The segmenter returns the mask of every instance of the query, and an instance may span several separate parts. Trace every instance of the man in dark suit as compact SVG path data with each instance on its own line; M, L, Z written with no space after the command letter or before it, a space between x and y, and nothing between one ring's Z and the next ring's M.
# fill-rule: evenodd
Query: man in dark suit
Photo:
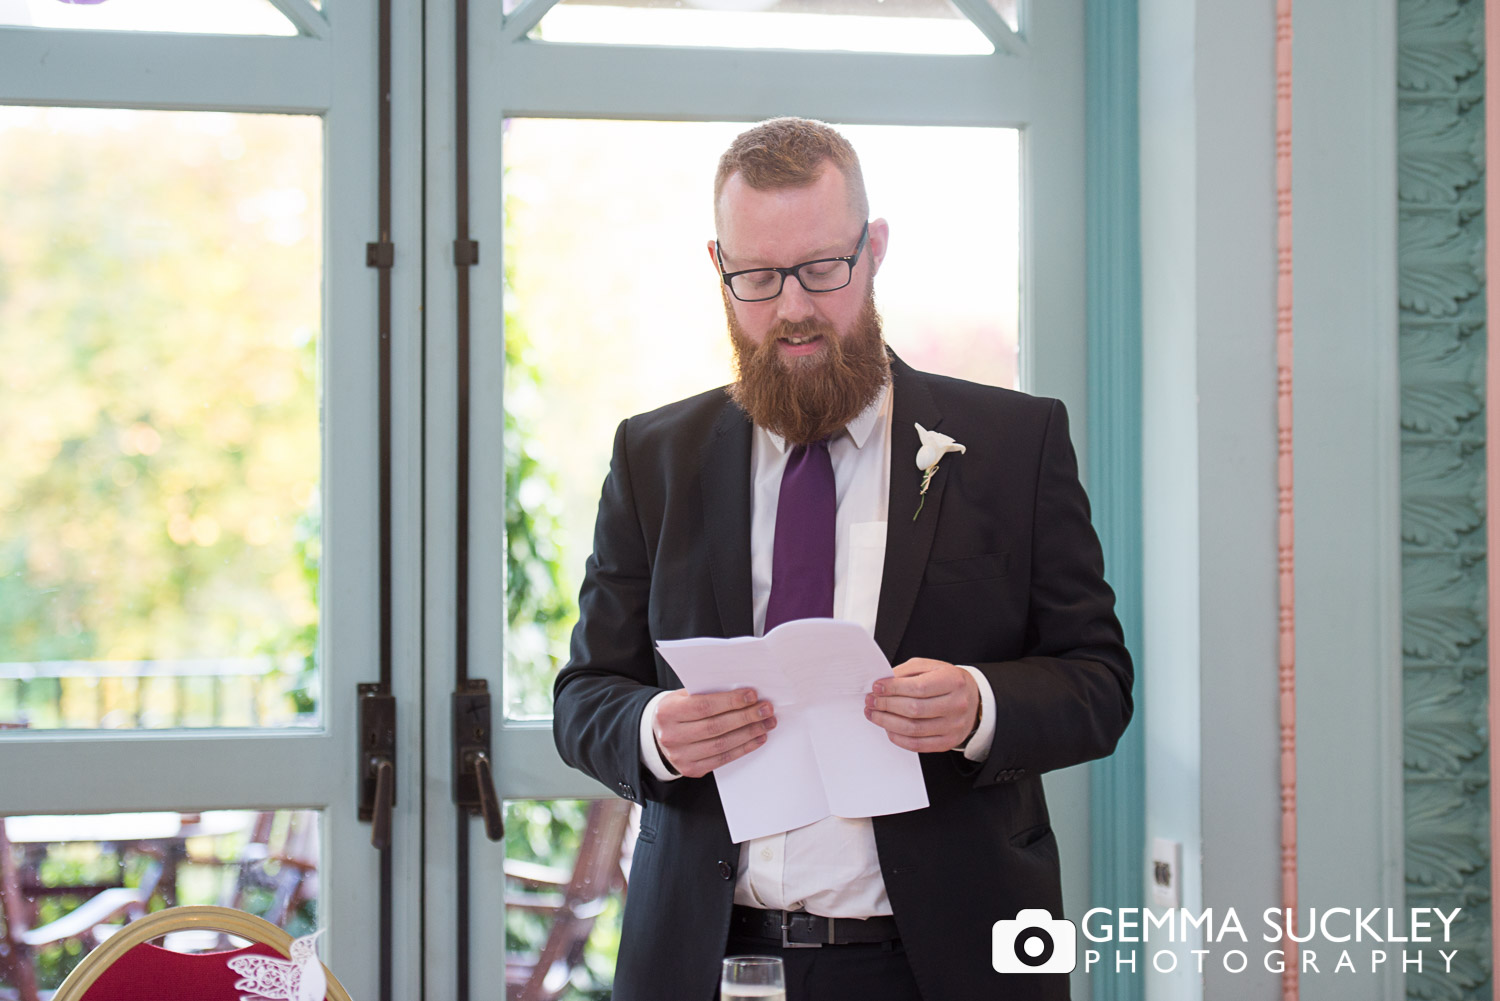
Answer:
M887 352L873 300L873 278L886 251L888 224L869 217L857 156L840 134L819 123L779 118L743 133L722 157L714 190L718 237L708 248L721 280L739 370L736 383L625 421L617 430L569 660L556 682L554 733L563 758L643 807L613 995L620 1001L709 1001L724 954L781 954L787 964L789 1001L965 1001L1067 997L1065 975L998 975L991 966L991 925L1031 907L1062 915L1058 854L1044 801L1041 773L1110 754L1131 716L1132 663L1123 644L1061 402L918 372ZM691 696L653 648L660 639L761 634L786 619L828 615L863 623L895 668L866 698L866 717L897 745L918 752L930 806L877 818L828 818L803 828L739 844L731 841L712 771L775 740L776 710L751 689Z

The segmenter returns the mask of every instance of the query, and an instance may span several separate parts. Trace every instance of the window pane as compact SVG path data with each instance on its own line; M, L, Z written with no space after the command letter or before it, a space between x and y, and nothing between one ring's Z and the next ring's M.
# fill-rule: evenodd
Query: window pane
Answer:
M261 35L297 35L296 27L267 0L111 0L107 3L65 0L0 0L0 25L23 25L52 28Z
M516 119L506 131L507 295L507 429L510 629L507 639L506 707L512 718L550 713L550 683L565 655L615 426L621 419L725 383L731 376L731 360L718 279L705 248L713 236L712 179L718 156L744 125ZM861 155L873 215L890 221L890 249L875 283L888 343L915 367L1009 387L1016 385L1019 302L1019 139L1016 130L877 126L843 128Z
M310 725L316 722L317 585L320 548L317 357L321 308L321 120L307 117L109 110L0 108L0 399L0 639L0 721L44 728Z
M506 852L505 873L507 997L558 997L563 1001L608 998L619 946L624 890L638 825L627 800L508 800L505 805ZM560 924L554 918L561 907L575 918ZM544 981L548 991L535 990Z
M950 0L685 0L561 0L530 33L532 38L558 42L957 54L989 54L995 46ZM994 0L1014 30L1016 24L1015 0Z
M32 984L43 993L54 990L86 953L131 919L174 905L209 904L231 907L261 916L296 936L311 933L317 926L320 813L316 811L277 810L53 816L0 816L0 995L26 997ZM184 933L168 937L167 947L184 951L223 948L214 934Z

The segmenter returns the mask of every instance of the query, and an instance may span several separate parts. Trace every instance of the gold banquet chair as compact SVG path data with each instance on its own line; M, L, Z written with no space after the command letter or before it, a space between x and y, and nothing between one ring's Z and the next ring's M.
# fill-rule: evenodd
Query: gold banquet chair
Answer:
M229 968L228 961L240 957L265 957L273 961L290 960L293 937L269 922L242 911L216 906L184 906L161 910L128 924L87 955L62 983L51 1001L155 1001L168 995L198 1001L239 1001L243 996L256 997L236 987L242 975ZM151 944L153 940L183 930L217 932L247 940L251 944L240 949L202 953L180 953ZM327 1001L351 1001L348 993L325 966Z

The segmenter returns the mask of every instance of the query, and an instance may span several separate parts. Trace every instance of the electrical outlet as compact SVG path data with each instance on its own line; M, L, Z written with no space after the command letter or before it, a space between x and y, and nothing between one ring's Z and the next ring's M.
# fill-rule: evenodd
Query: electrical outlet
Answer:
M1182 843L1162 838L1154 838L1151 855L1150 880L1152 907L1177 908L1181 906L1181 891Z

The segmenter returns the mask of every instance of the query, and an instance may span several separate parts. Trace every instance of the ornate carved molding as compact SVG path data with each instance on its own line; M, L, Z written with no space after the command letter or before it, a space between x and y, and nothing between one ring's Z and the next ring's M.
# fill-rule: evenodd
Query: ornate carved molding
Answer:
M1500 77L1487 72L1484 77L1485 137L1480 168L1485 162L1500 164ZM1491 902L1500 890L1500 873L1496 872L1493 862L1499 842L1493 819L1500 814L1500 789L1493 780L1496 765L1500 760L1500 749L1491 741L1488 758L1488 842L1486 846L1491 869L1489 887ZM1486 0L1479 44L1483 52L1500 51L1500 1ZM1490 561L1487 579L1487 622L1500 619L1500 562ZM1491 452L1486 464L1486 498L1500 498L1500 453ZM1500 389L1500 355L1487 350L1485 382L1487 398L1492 389ZM1500 248L1500 214L1485 210L1486 246ZM1500 408L1486 408L1485 442L1500 441ZM1500 647L1489 644L1486 680L1488 688L1493 691L1493 679L1500 678ZM1488 174L1483 180L1484 206L1500 201L1500 174ZM1488 517L1485 531L1486 553L1500 547L1500 521ZM1500 300L1486 296L1486 331L1500 328ZM1485 734L1492 735L1500 724L1500 708L1491 697ZM1497 284L1489 279L1500 273L1500 254L1492 258L1486 255L1484 270L1487 284ZM1500 945L1500 928L1496 927L1491 910L1490 946L1492 963Z
M1411 906L1463 907L1452 947L1460 950L1450 974L1431 955L1422 972L1407 971L1407 997L1439 1000L1489 996L1491 982L1489 726L1487 722L1489 569L1487 555L1486 371L1484 9L1486 0L1398 0L1398 159L1401 379L1405 854L1407 899Z

